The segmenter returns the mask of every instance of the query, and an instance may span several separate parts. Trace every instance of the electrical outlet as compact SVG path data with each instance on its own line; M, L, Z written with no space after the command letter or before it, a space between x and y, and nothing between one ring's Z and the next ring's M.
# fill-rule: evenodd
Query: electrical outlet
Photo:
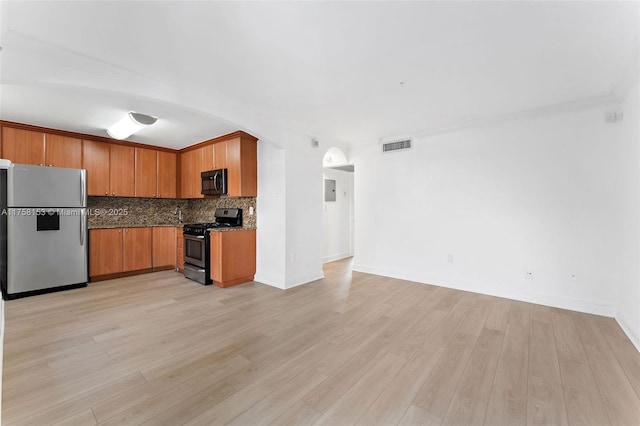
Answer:
M449 263L453 263L454 262L454 258L453 254L448 254L447 258L447 262Z
M533 271L525 271L524 274L525 279L529 279L529 280L533 279Z
M251 206L249 208L249 215L253 215L254 213L254 208L255 207Z

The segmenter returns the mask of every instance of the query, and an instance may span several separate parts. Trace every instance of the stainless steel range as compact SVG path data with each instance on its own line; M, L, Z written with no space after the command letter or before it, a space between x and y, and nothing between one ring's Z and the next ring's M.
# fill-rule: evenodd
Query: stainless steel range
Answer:
M184 225L183 229L184 243L184 271L185 277L206 285L212 285L210 263L210 231L221 228L242 227L242 209L236 208L222 208L215 211L215 222L188 224Z

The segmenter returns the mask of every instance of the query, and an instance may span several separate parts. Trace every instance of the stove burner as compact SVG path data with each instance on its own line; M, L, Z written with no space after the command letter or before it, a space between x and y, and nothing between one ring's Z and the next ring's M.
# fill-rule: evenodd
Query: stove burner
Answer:
M242 209L236 208L220 208L215 210L215 221L211 222L188 224L184 225L184 233L204 234L207 229L234 227L242 227Z
M200 223L188 224L184 226L186 227L196 228L205 229L210 228L218 226L217 222L209 222L205 223Z
M212 228L231 227L235 227L240 226L242 225L227 223L213 222L210 222L206 223L202 223L188 224L184 225L184 228L188 230L189 229L200 229L204 230Z

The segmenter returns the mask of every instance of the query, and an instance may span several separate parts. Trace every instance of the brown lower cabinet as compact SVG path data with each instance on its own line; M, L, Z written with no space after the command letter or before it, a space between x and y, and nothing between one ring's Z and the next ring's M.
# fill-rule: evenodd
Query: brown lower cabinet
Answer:
M176 238L176 227L152 227L152 265L154 270L165 269L174 269L176 266L176 246L175 242Z
M177 258L177 268L180 272L184 272L184 255L183 248L184 244L183 233L183 228L179 226L176 230L176 236Z
M221 287L228 287L248 282L253 281L256 269L256 230L240 230L238 231L216 232L211 232L210 236L211 248L211 278L216 286Z
M93 229L89 231L89 274L91 278L99 276L115 274L122 272L123 245L122 228L115 229Z
M150 269L152 266L152 228L123 228L123 272L128 272L133 271Z
M182 227L167 227L92 229L89 235L89 248L90 254L89 269L90 281L97 281L141 273L177 268L182 272L184 267ZM253 281L256 269L256 230L238 230L237 231L211 232L211 278L217 287L228 287Z
M89 235L89 252L90 257L89 266L90 281L98 281L138 273L150 272L154 270L171 269L175 267L175 241L176 227L142 227L138 228L92 229Z

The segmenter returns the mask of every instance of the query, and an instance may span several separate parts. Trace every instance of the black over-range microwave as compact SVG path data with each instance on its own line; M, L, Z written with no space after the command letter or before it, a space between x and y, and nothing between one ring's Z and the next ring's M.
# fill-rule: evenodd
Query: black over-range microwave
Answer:
M228 190L227 179L227 170L226 168L220 169L202 172L201 173L201 193L204 195L227 195Z

